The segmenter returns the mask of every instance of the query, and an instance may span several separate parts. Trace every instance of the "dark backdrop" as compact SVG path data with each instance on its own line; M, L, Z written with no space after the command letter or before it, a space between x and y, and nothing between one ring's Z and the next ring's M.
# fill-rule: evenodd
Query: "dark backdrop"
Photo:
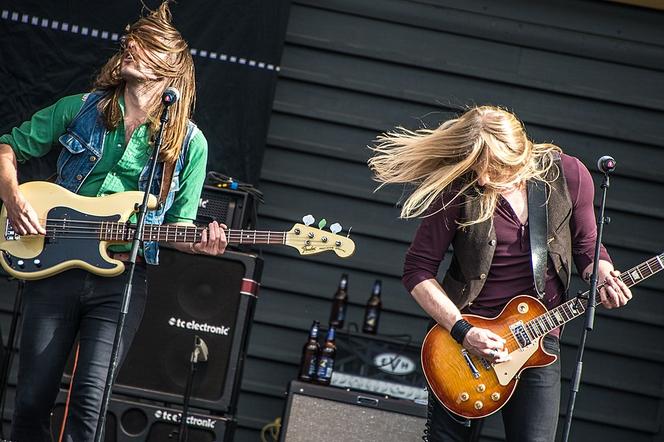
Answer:
M197 76L198 98L194 119L208 139L210 150L208 169L223 172L240 180L255 183L259 176L270 112L288 15L289 0L226 0L181 1L171 5L175 24L189 44L194 55ZM2 2L0 9L0 83L2 87L0 106L0 132L5 133L8 129L26 119L36 110L46 106L63 96L88 90L100 67L117 49L124 27L138 18L142 7L139 0L92 2L80 0L50 2L9 0ZM156 8L160 1L144 1L149 8ZM28 174L37 166L31 165Z

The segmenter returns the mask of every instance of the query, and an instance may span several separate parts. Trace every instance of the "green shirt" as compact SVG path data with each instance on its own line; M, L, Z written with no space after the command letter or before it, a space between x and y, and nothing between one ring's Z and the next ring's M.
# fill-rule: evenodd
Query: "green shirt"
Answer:
M124 191L137 190L139 176L149 158L150 153L148 124L144 124L136 128L129 141L125 145L125 129L122 119L117 128L107 133L104 142L103 155L83 183L78 193L85 196L100 196ZM85 94L79 94L62 98L52 105L36 112L31 119L14 128L7 134L0 136L0 142L11 146L19 162L46 155L54 145L59 145L58 139L64 132L83 105ZM175 196L173 204L165 215L164 223L192 222L196 217L200 195L205 178L208 146L207 141L201 131L197 129L191 140L183 168L180 174L180 188ZM124 101L120 99L119 104L124 116Z

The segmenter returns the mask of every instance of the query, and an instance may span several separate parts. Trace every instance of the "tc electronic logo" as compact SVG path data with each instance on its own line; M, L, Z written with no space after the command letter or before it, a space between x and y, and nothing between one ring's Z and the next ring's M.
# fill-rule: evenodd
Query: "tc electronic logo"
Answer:
M168 322L170 326L191 330L204 332L221 335L228 336L230 331L230 327L222 326L224 325L218 326L210 325L206 323L199 323L193 320L187 321L182 320L178 318L171 317Z
M210 418L202 418L195 416L189 415L186 420L187 425L210 429L214 429L217 421ZM168 422L180 423L182 415L181 413L174 413L164 410L156 410L154 414L156 419Z
M202 199L202 197L199 201L199 208L207 208L207 204L209 203L209 199Z
M374 365L382 371L392 374L399 375L405 375L411 373L415 370L415 363L409 358L403 355L392 353L383 353L375 356L374 359Z

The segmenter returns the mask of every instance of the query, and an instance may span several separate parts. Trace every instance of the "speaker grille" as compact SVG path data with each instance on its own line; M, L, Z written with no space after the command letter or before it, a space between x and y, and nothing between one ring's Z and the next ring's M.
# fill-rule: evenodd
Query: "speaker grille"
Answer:
M120 398L114 395L110 401L106 424L104 442L165 442L178 440L181 410L151 404L136 402ZM226 417L195 413L188 413L187 438L188 442L220 442L233 440L235 425L233 420ZM54 440L58 440L67 392L61 389L51 419L51 433Z
M346 441L350 442L367 441L398 442L421 441L425 423L426 406L403 402L400 407L397 399L388 400L390 409L385 409L382 405L383 397L341 390L331 387L310 386L306 384L293 382L290 389L291 393L289 397L281 440L288 442L307 442L314 440ZM416 414L406 413L406 408L412 408ZM403 412L394 411L403 407Z
M253 313L255 296L240 293L244 278L259 281L261 261L253 255L229 252L220 257L187 254L163 247L160 253L160 265L148 267L148 295L144 317L120 372L114 388L114 392L172 403L181 404L190 370L195 335L203 338L209 350L208 361L197 365L193 383L191 405L221 413L232 412L242 369L241 365L246 347L249 328Z

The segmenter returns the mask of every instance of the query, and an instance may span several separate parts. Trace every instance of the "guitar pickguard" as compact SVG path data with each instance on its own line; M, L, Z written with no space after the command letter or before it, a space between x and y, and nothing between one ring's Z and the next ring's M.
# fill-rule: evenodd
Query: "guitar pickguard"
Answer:
M493 368L500 384L500 385L505 386L510 383L532 355L538 350L540 338L535 340L527 347L513 351L509 354L511 359L508 361L493 365Z
M116 222L120 219L120 215L100 216L91 215L66 207L55 207L48 211L47 219L51 225L47 227L47 233L45 237L37 235L6 237L5 245L17 241L16 247L9 247L3 253L2 257L8 267L21 274L27 275L45 271L68 261L82 261L98 269L112 269L118 266L105 260L100 253L100 241L97 228L85 226L94 226L99 222Z

